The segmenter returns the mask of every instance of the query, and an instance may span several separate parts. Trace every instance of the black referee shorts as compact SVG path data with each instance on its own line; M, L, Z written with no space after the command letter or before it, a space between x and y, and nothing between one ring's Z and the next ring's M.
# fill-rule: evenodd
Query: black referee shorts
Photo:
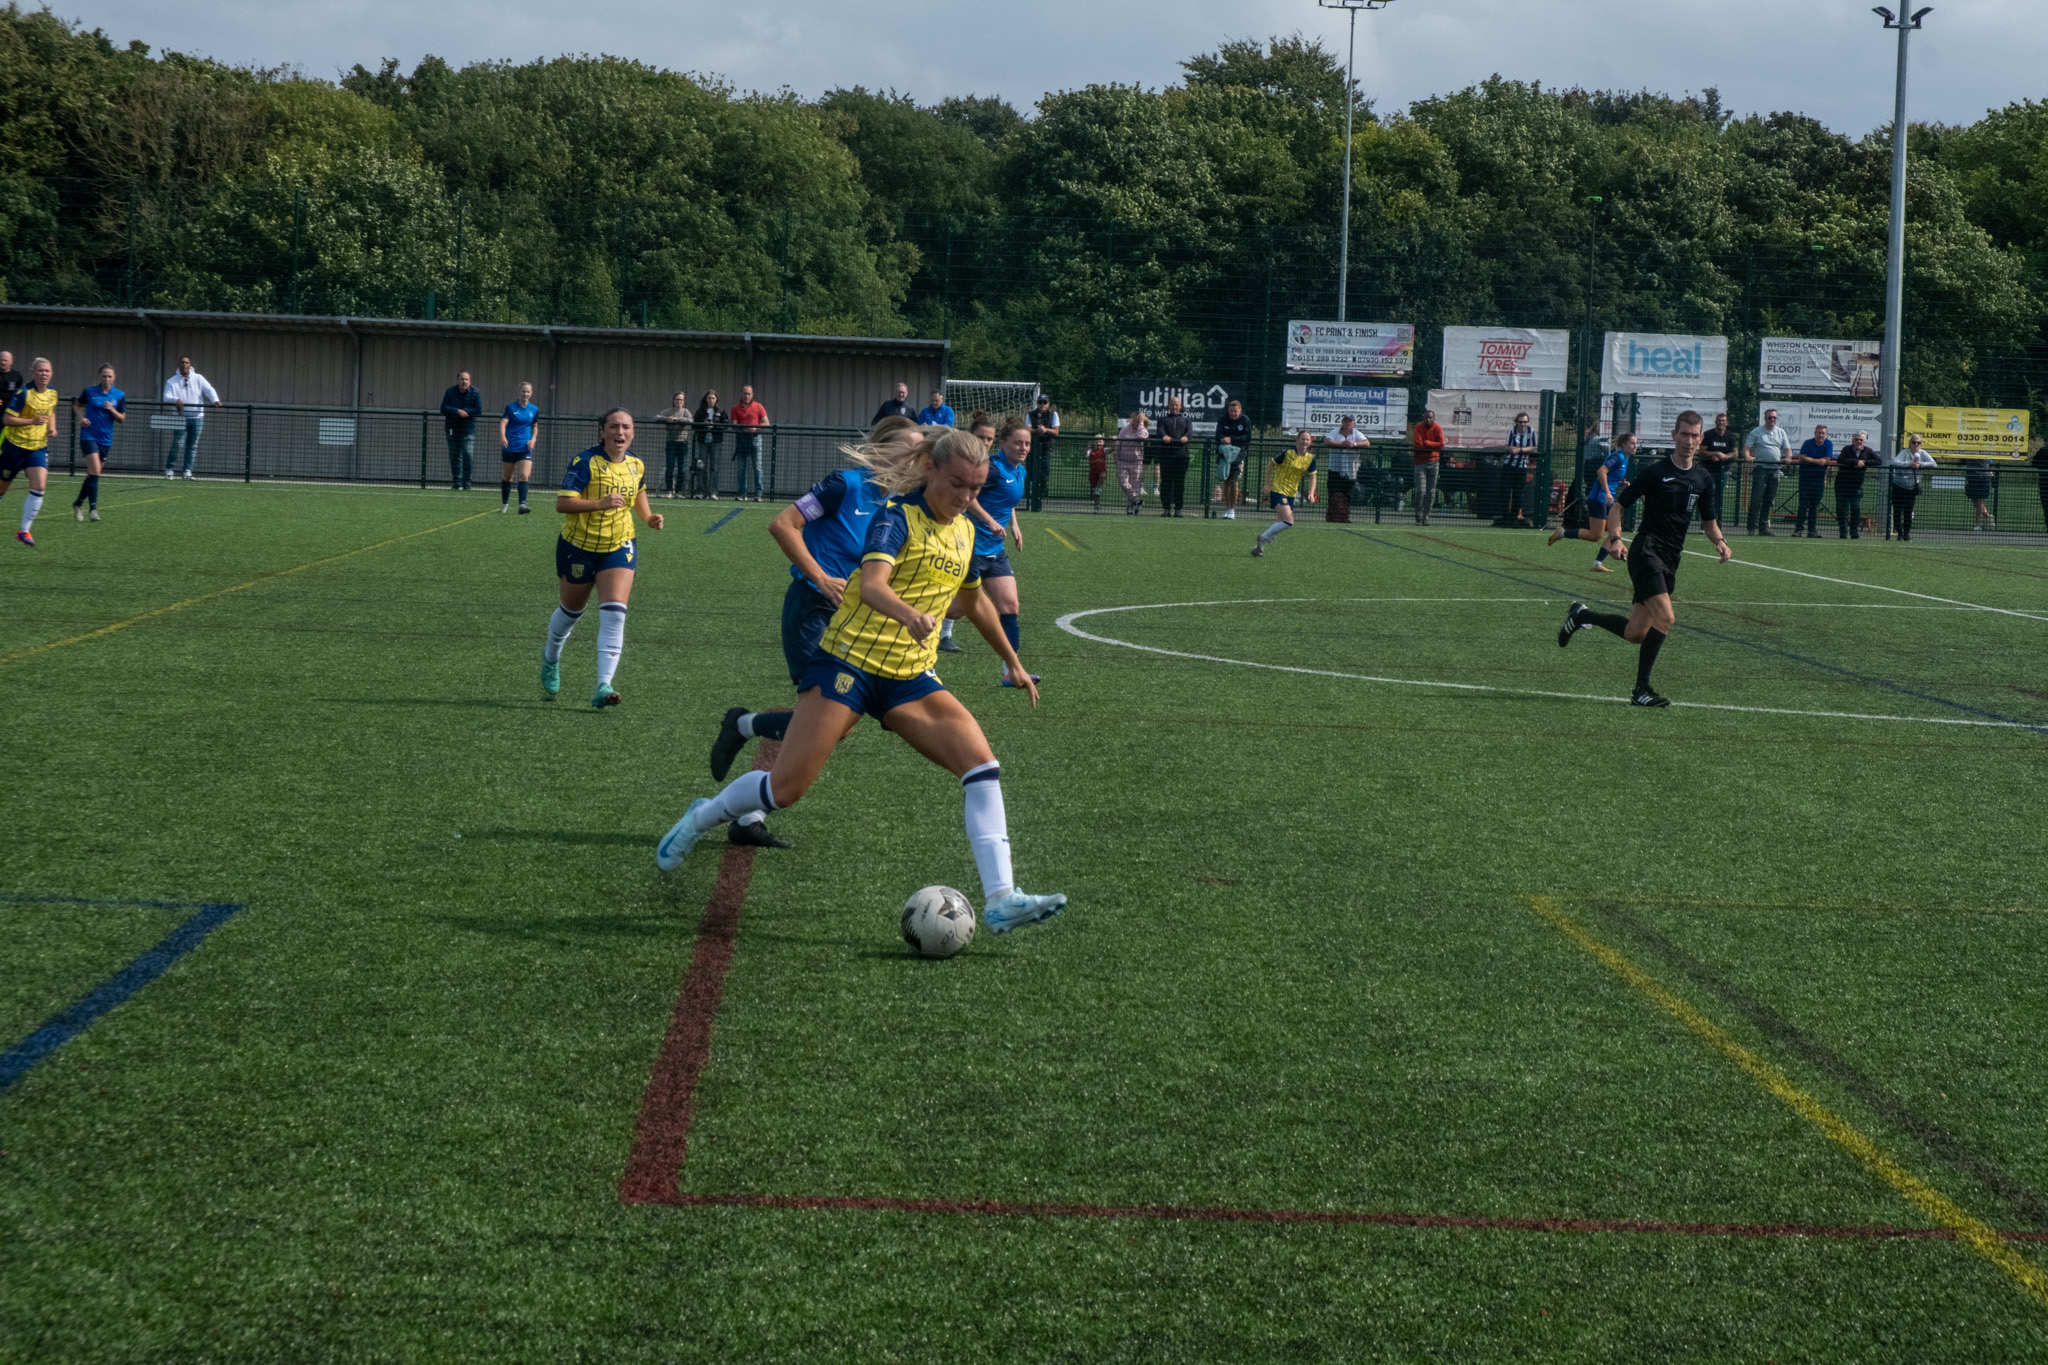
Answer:
M1633 585L1633 603L1641 604L1660 594L1672 594L1675 586L1676 566L1665 562L1656 546L1640 539L1631 548L1626 563Z

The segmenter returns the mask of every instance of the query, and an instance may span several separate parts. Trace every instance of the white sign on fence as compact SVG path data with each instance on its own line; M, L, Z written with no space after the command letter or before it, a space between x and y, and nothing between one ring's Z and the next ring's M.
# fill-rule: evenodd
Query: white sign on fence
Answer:
M1428 397L1429 407L1445 430L1447 448L1474 450L1504 450L1516 414L1527 413L1532 432L1538 423L1540 405L1529 396L1510 393L1461 390L1430 390Z
M1698 397L1637 395L1637 418L1635 428L1642 444L1655 447L1669 447L1669 435L1680 413L1689 409L1701 414L1703 432L1711 429L1717 412L1726 411L1724 396L1717 393ZM1613 416L1614 394L1602 394L1600 433L1611 438L1614 431Z
M1413 369L1414 327L1410 324L1290 320L1285 337L1285 365L1288 372L1356 376L1395 376L1409 374Z
M1833 394L1848 398L1877 399L1881 343L1874 340L1841 340L1780 337L1765 337L1760 344L1759 392L1770 394Z
M1358 429L1369 437L1404 438L1407 426L1408 393L1406 389L1321 385L1284 385L1283 390L1282 425L1292 431L1305 427L1323 436L1338 426L1344 416L1354 417Z
M1880 451L1884 448L1880 408L1872 404L1805 401L1768 400L1757 403L1755 423L1761 426L1763 411L1774 408L1779 414L1779 425L1786 430L1795 445L1811 437L1815 424L1827 425L1829 436L1838 450L1847 445L1851 436L1858 430L1866 432L1866 444Z
M350 446L354 444L356 435L356 424L353 419L335 418L319 418L317 444L333 446Z
M1449 326L1444 329L1442 382L1447 391L1563 391L1567 386L1569 335L1568 331L1518 328Z
M1634 393L1644 396L1700 398L1722 395L1726 392L1727 346L1726 337L1610 332L1605 335L1601 385L1602 393Z

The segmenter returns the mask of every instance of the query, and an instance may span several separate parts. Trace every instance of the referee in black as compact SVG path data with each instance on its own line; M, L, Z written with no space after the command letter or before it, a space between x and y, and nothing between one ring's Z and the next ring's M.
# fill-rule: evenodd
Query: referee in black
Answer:
M1701 414L1688 409L1678 415L1672 431L1672 454L1633 474L1617 501L1621 507L1643 502L1641 526L1624 557L1633 585L1633 609L1629 616L1590 611L1583 602L1572 602L1557 638L1562 648L1581 627L1597 626L1640 646L1637 678L1630 702L1638 707L1666 707L1671 703L1652 689L1649 681L1657 656L1675 622L1671 597L1690 522L1712 495L1714 479L1694 461L1703 437ZM1721 564L1733 557L1715 516L1704 520L1704 530L1717 548ZM1610 550L1620 554L1620 536L1610 538Z

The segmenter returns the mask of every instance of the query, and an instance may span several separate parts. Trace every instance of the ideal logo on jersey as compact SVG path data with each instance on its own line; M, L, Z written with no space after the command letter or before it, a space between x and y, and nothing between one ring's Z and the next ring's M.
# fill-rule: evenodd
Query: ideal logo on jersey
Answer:
M1665 346L1646 347L1632 340L1627 347L1626 373L1632 375L1697 375L1702 372L1703 358L1703 346L1697 343L1688 349Z

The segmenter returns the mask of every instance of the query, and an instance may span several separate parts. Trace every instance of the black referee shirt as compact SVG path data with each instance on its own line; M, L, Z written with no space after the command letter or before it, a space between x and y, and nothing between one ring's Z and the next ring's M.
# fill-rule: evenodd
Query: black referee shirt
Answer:
M1641 502L1643 510L1635 543L1648 542L1665 565L1676 566L1682 552L1687 533L1701 499L1712 490L1712 478L1697 462L1682 470L1668 458L1660 459L1639 472L1635 470L1617 500L1624 507Z

